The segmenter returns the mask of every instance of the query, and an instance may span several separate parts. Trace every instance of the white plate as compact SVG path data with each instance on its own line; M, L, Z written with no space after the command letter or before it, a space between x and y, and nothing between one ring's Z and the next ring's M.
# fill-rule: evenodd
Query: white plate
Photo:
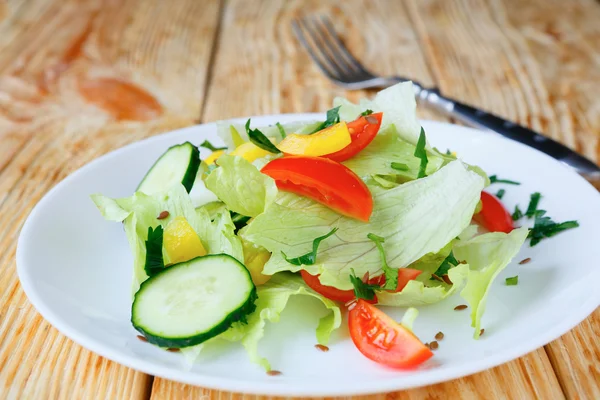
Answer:
M544 194L540 205L557 221L578 219L582 227L562 233L531 248L527 245L494 283L483 321L485 335L478 341L473 340L468 311L452 311L462 300L455 296L439 304L421 308L415 327L416 333L423 341L430 341L439 330L446 334L434 356L421 370L406 372L388 370L366 359L356 350L344 329L335 337L327 354L314 349L317 317L309 311L314 304L298 298L286 310L280 323L271 325L260 348L276 369L284 373L278 377L269 376L250 362L239 344L207 351L190 371L185 368L181 354L167 352L140 341L130 323L130 287L132 259L121 224L104 221L88 196L95 192L114 197L129 196L157 157L169 146L188 140L196 144L206 139L218 142L214 123L191 127L135 143L97 159L68 177L49 192L31 213L20 235L17 253L18 274L27 296L42 316L72 340L105 357L149 374L200 386L237 392L292 396L352 395L392 391L440 382L481 371L519 357L559 337L588 316L600 304L600 268L596 265L600 259L600 195L587 182L558 162L532 149L492 134L442 123L423 122L431 143L441 149L452 148L468 162L482 166L488 173L523 182L520 186L494 184L490 190L506 188L505 203L512 210L517 203L526 208L530 193L538 191ZM253 117L253 124L260 125L304 119L317 119L315 114ZM504 286L505 277L519 274L519 286ZM516 263L527 257L533 258L531 263L522 266ZM404 311L396 308L392 313L398 318Z

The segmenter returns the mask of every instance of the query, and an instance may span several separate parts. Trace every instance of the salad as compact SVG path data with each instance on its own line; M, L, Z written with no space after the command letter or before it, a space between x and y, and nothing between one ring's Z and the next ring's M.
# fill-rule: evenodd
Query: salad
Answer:
M511 215L500 202L501 191L495 196L483 190L492 183L519 184L488 175L477 166L464 163L451 151L443 152L431 146L415 114L416 105L411 82L395 85L378 93L374 99L354 104L338 97L325 120L259 127L225 121L216 124L225 147L217 147L206 141L200 145L214 151L202 161L198 147L188 142L168 148L145 175L132 197L114 199L98 194L91 197L105 219L122 223L134 258L131 321L143 340L166 349L181 351L193 363L203 348L217 341L241 342L252 361L271 372L271 365L257 350L267 322L277 322L291 296L310 296L319 300L328 313L316 323L316 342L326 351L331 333L341 326L344 314L355 347L369 359L392 368L413 368L432 357L434 346L425 344L412 332L412 324L418 313L416 307L437 303L458 292L468 305L475 340L482 332L481 323L492 282L516 255L529 236L532 243L578 225L574 220L556 224L538 208L540 193L534 194L525 214L518 209ZM409 308L399 323L379 309L378 305ZM527 216L536 220L533 229L514 227L514 221ZM514 276L508 284L518 283Z

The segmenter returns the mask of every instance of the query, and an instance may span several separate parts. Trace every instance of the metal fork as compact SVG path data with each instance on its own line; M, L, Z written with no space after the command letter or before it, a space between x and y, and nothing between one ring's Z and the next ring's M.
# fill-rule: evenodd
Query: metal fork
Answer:
M511 139L527 145L545 153L573 168L588 179L600 179L600 168L593 162L565 146L543 135L510 121L442 95L437 88L426 88L416 81L412 81L416 98L421 104L475 127L493 131ZM411 80L404 77L383 77L375 75L364 67L348 50L334 29L332 24L326 16L310 16L292 20L292 29L297 38L320 69L328 78L341 87L350 90L373 88L385 88L397 83Z

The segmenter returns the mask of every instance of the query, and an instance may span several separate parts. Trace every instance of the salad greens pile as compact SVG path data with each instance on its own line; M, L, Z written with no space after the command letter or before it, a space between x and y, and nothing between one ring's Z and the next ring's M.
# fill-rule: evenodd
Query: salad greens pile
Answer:
M182 182L172 179L180 169L175 165L171 174L161 173L165 180L152 177L156 190L137 191L130 197L114 199L98 194L91 197L105 219L123 223L134 261L132 289L135 301L146 301L154 305L164 291L166 300L181 288L166 288L167 282L179 282L174 272L170 278L163 270L184 271L177 261L190 242L183 232L190 226L201 242L192 253L201 258L204 254L225 255L231 282L243 286L246 272L236 270L235 260L248 269L255 287L256 299L250 313L230 312L219 324L219 333L200 343L180 347L190 362L196 359L202 347L218 340L242 343L252 361L269 370L269 362L258 354L258 347L267 322L277 322L291 295L311 296L320 300L328 314L315 324L317 342L326 345L332 332L341 325L343 305L312 289L297 272L304 271L319 278L320 284L344 291L356 289L351 278L373 277L405 268L422 271L398 291L375 289L378 305L416 307L441 301L457 293L470 305L474 337L478 338L488 295L493 282L518 252L530 231L523 226L508 233L494 232L480 234L471 220L479 210L480 195L491 179L480 169L430 146L415 113L416 105L411 82L399 84L379 92L373 100L363 99L358 105L338 97L324 121L300 122L253 128L246 124L224 121L217 123L218 133L226 147L219 148L206 141L201 145L223 153L215 163L200 162L190 194ZM362 151L341 163L363 181L371 194L374 206L368 223L350 217L308 197L279 189L276 180L260 171L269 162L284 156L276 146L290 134L309 135L340 123L383 112L378 134ZM196 268L186 260L186 274L198 273L218 282L222 278L207 265ZM135 326L141 332L160 337L167 330L156 333L153 320L148 326ZM155 318L141 306L136 321ZM256 158L241 155L240 146L252 147ZM178 148L180 155L172 163L179 163L190 153ZM530 205L537 224L544 217L535 213L535 205ZM237 291L237 286L225 284L226 290ZM210 336L211 327L206 327L202 337ZM177 243L169 244L170 237L177 237ZM170 343L177 343L178 330ZM180 221L174 234L174 221ZM181 282L192 278L185 274ZM209 299L201 299L219 308ZM492 175L493 182L502 182ZM183 168L189 176L187 163ZM186 328L190 321L180 323Z

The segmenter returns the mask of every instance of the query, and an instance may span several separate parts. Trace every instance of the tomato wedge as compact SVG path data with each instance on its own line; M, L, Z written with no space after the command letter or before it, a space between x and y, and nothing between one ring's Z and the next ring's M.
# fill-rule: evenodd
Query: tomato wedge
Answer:
M482 206L482 211L474 216L475 221L491 232L502 232L507 233L511 232L514 228L512 217L497 197L482 190L481 196Z
M321 284L320 280L318 275L310 275L306 270L301 270L301 275L306 284L312 289L318 293L331 300L338 301L343 303L347 303L355 298L354 291L352 290L341 290L334 287L328 286Z
M408 268L398 268L398 283L395 292L401 292L411 279L413 280L420 275L422 271L414 269ZM381 286L385 285L385 275L381 275L374 278L369 279L368 284L377 284Z
M308 197L325 205L343 215L363 221L368 222L373 209L373 199L365 183L351 170L340 163L321 157L299 156L286 156L271 161L262 168L261 172L273 178L279 189Z
M417 366L432 357L433 353L410 331L371 304L359 299L354 306L350 308L348 319L350 335L358 350L369 359L393 368L412 368Z
M336 161L341 162L349 159L357 154L365 148L375 137L380 129L383 113L379 112L366 116L362 116L347 124L351 137L351 143L342 149L336 152L321 156Z

